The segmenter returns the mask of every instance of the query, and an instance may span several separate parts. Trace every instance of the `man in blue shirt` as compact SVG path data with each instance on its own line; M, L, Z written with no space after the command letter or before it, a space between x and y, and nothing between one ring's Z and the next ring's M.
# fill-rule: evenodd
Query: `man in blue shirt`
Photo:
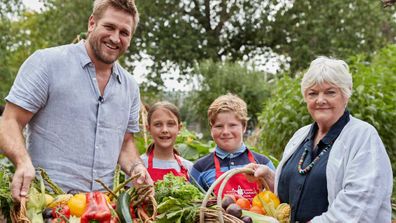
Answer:
M31 182L35 175L35 167L39 166L46 169L51 179L65 190L93 191L103 189L94 179L102 179L106 184L111 185L115 166L119 164L124 172L130 175L142 174L136 183L153 183L142 163L133 141L133 134L139 131L138 121L139 117L140 101L138 85L131 75L118 64L117 60L128 48L139 19L138 13L133 0L123 1L95 0L93 12L89 19L87 40L74 44L56 47L37 51L24 62L6 99L6 105L0 129L0 148L16 167L12 183L12 195L16 201L26 196ZM21 130L27 125L26 147Z

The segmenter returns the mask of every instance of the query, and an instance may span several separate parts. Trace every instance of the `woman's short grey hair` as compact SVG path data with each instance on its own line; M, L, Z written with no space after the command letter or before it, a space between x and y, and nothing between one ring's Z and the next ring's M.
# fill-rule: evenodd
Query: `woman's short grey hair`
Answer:
M352 75L350 74L348 65L342 60L321 56L316 59L312 61L309 68L306 73L305 73L301 82L301 91L304 97L305 91L310 87L320 84L327 83L334 85L340 88L343 94L348 98L350 98L352 91Z

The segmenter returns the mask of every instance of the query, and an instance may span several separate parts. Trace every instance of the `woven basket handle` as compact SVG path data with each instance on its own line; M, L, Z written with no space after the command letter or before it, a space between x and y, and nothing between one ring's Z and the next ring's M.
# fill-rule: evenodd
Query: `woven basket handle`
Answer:
M204 211L203 211L206 207L208 201L215 187L226 177L228 172L226 172L216 179L214 183L211 185L206 194L202 202L202 204L200 210L200 223L205 223L204 220L205 214L204 216ZM219 215L222 215L221 210L219 211ZM222 223L224 222L219 222Z
M202 203L200 211L200 223L204 223L204 213L203 211L207 204L209 198L215 187L221 182L218 193L217 198L217 204L220 208L221 206L222 198L222 194L225 187L229 179L236 174L243 173L251 175L255 174L253 173L255 172L251 169L245 168L237 168L230 170L221 175L211 186L208 190ZM268 184L263 178L259 178L259 181L260 189L265 188L266 190L270 190ZM220 223L224 223L223 215L221 211L219 211L219 221Z

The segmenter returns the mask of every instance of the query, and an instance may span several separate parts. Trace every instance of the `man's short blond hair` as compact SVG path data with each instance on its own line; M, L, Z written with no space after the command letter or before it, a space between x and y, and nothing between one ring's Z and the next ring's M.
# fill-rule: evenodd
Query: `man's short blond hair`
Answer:
M234 113L237 118L241 121L243 126L246 127L247 125L248 118L247 113L247 104L242 99L235 95L230 93L228 93L228 94L220 96L214 100L208 109L208 120L211 127L214 123L218 114L221 113L226 112L230 112Z
M139 22L139 14L134 0L95 0L93 6L93 10L92 14L95 19L100 19L103 15L107 8L111 7L118 10L121 10L131 15L133 18L132 30L132 34L135 33L137 26Z

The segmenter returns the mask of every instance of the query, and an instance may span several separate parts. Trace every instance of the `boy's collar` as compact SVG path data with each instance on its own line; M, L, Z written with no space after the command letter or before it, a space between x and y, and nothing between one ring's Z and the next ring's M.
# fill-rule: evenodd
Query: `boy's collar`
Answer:
M228 157L233 158L238 156L243 153L244 153L247 148L245 144L243 143L242 142L242 146L233 153L230 153L221 149L221 148L216 145L215 151L217 156L222 159L224 159Z

